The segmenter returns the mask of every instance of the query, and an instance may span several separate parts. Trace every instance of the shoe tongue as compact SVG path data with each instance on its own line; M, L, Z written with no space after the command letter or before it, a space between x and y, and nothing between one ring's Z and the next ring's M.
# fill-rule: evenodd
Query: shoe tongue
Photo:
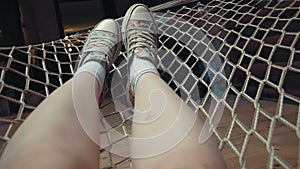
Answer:
M144 57L149 56L150 55L149 51L144 48L139 47L139 48L134 49L134 53L139 56Z
M132 27L137 27L147 29L149 30L151 27L153 22L141 20L133 20L132 22L131 20L129 26Z

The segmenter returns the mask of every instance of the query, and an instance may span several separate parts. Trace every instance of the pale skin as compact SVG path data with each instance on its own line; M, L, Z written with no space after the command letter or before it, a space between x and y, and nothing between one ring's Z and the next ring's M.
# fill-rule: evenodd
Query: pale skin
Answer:
M66 83L55 91L36 108L20 127L9 142L0 160L0 168L13 169L51 169L55 168L60 169L75 169L79 168L94 169L99 169L99 146L93 142L82 129L74 110L72 99L72 85L73 79L72 79ZM81 81L85 81L95 77L87 73L81 77ZM82 88L88 87L91 85L85 85L83 83ZM100 91L96 91L99 95ZM96 120L91 122L96 122Z
M202 123L199 119L196 119L194 125L189 132L178 145L169 151L165 152L160 155L149 158L139 159L133 159L133 167L141 169L163 168L170 169L199 169L203 168L218 169L225 169L226 167L222 155L214 143L210 139L203 144L199 144L198 140L201 129ZM151 92L158 89L164 93L166 101L164 112L159 118L151 123L143 124L137 123L133 123L133 136L138 137L147 137L156 135L162 132L171 126L179 113L184 113L188 115L186 112L192 110L185 104L181 104L183 102L176 94L158 75L151 73L145 73L139 80L137 84L135 99L135 108L141 110L150 110L143 113L153 113L149 107L157 105L151 105L149 101L145 99ZM180 119L179 124L189 120L184 119ZM165 140L168 142L172 140ZM153 143L159 145L160 143Z
M25 121L14 135L7 146L0 160L0 168L13 169L51 169L55 168L60 169L99 169L99 146L94 142L97 142L97 130L91 130L90 135L86 134L79 121L78 116L75 112L72 99L72 83L75 79L71 79L53 93L39 105ZM198 138L201 127L201 122L197 120L191 131L183 140L171 150L160 155L149 158L140 159L136 158L132 159L134 169L150 169L154 168L169 169L186 169L195 168L199 169L203 168L220 169L226 168L224 161L219 151L214 143L210 140L203 144L198 144ZM171 88L157 75L150 73L145 73L139 78L135 92L135 108L141 110L147 110L149 107L149 102L143 98L149 94L155 89L160 89L164 92L167 99L167 103L162 116L152 123L148 124L139 124L133 123L133 137L146 137L157 134L167 128L174 122L175 118L178 113L176 105L180 105L181 100ZM87 73L83 73L75 80L88 81L95 81L95 84L90 84L82 83L78 87L84 90L92 85L96 85L96 97L98 97L102 91L102 87L95 80L93 76ZM99 127L98 122L98 112L94 111L85 116L83 120L86 121L94 127Z

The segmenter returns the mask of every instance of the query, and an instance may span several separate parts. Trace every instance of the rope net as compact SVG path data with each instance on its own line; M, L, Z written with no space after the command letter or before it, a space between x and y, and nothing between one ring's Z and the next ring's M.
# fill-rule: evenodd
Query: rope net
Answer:
M214 117L209 112L208 104L215 103L215 109L223 105L223 115L213 133L213 137L218 144L223 154L229 168L297 168L300 162L300 148L299 144L300 132L300 94L297 86L300 82L300 1L265 1L249 0L221 1L215 0L207 4L193 3L171 9L163 13L154 13L161 32L159 42L160 73L162 77L177 94L189 105L201 112L200 118L207 119ZM0 57L0 152L2 152L12 135L19 126L43 99L73 76L75 64L79 61L78 55L89 32L85 32L69 36L56 41L23 47L0 48ZM105 118L112 123L113 128L121 132L126 136L130 136L130 116L115 110L108 93L102 105L101 109ZM119 157L101 148L101 168L130 168L130 159L125 157ZM122 76L120 70L126 67L126 55L123 47L120 55L110 71L110 75L116 74ZM226 86L222 88L222 92L218 92L218 84L220 80L225 81ZM221 61L216 67L215 57ZM194 94L199 93L199 98Z

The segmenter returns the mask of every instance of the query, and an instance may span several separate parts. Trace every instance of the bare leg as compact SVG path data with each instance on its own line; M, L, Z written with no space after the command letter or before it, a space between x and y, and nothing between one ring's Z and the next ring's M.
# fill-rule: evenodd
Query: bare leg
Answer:
M0 168L11 169L42 169L40 168L47 169L59 168L68 169L80 169L85 168L90 169L95 168L99 168L99 146L89 138L82 128L75 113L72 98L72 83L74 79L72 79L55 91L38 106L20 127L8 144L4 152L0 161ZM81 73L76 80L84 81L93 81L98 83L93 76L87 73ZM90 119L90 123L99 123L97 119L92 117L97 116L97 112L86 112L86 119ZM95 85L95 84L82 83L82 85L78 85L78 90L84 91ZM99 95L101 90L99 84L96 85L97 89L96 94Z
M83 48L81 54L81 59L75 77L55 91L38 106L21 126L7 146L0 161L0 168L11 169L55 169L99 169L99 149L100 131L98 101L99 96L102 91L102 87L105 80L105 75L114 59L118 56L120 48L121 35L119 26L117 22L111 19L107 19L102 21L91 31Z
M209 140L202 144L198 143L199 135L203 124L192 111L160 77L156 69L158 63L157 52L157 40L158 28L149 8L142 4L135 4L127 10L122 24L122 28L125 36L124 43L127 50L127 55L128 59L130 88L135 98L134 108L135 110L133 120L131 146L131 152L133 167L139 169L148 169L165 168L169 169L182 168L186 169L193 168L213 168L222 169L226 168L224 161L217 147Z
M138 112L148 113L151 118L151 114L155 114L158 112L152 112L153 108L152 107L164 106L163 114L159 118L152 122L143 124L134 122L132 131L133 137L148 138L162 133L170 127L176 121L176 117L182 112L179 111L184 111L183 113L192 110L185 104L180 108L182 101L170 87L158 76L152 73L145 73L138 81L135 92L135 109L139 110ZM198 144L198 138L201 130L202 122L198 119L186 137L171 150L150 158L133 159L133 167L139 169L145 169L164 168L168 169L179 168L187 169L192 168L211 168L222 169L226 168L224 161L221 154L215 144L210 140L209 140L203 144ZM154 101L149 101L148 99L152 92L158 90L163 91L166 102L162 105ZM185 123L187 119L179 119L179 123ZM164 144L161 142L159 143L153 143L154 146ZM140 149L137 151L144 151L150 147L145 147L145 150ZM165 140L167 144L173 140Z

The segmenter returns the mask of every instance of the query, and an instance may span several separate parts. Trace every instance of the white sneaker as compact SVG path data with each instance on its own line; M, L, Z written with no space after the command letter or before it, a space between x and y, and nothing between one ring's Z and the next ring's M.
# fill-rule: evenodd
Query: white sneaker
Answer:
M127 53L129 70L130 78L129 80L131 84L131 89L133 93L138 79L143 73L152 72L158 74L157 69L159 61L157 55L158 33L158 28L153 16L151 12L148 7L142 4L135 4L129 8L125 15L122 25L123 40ZM131 65L133 62L140 65L136 65L133 69ZM140 61L134 61L135 58ZM137 71L135 72L130 72L131 71Z
M121 46L121 34L119 25L115 20L111 19L105 19L96 25L92 31L90 32L88 36L85 44L82 50L80 55L81 57L78 67L79 68L86 63L91 61L95 61L99 63L103 66L107 73L110 67L116 58L119 54Z

